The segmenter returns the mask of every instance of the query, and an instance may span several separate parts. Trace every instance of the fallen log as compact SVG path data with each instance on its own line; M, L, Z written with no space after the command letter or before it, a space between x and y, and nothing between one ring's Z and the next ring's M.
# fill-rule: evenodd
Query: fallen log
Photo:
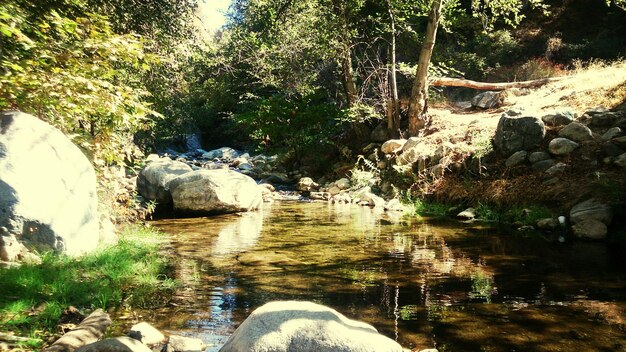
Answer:
M435 86L465 87L480 90L502 90L514 88L536 88L551 82L559 81L568 77L563 76L561 77L556 77L539 79L535 80L515 82L507 82L497 83L481 82L463 79L444 77L438 77L430 81L430 85Z
M103 335L112 322L108 314L101 309L98 309L92 313L86 318L75 328L65 334L47 348L42 351L44 352L72 352L82 346L98 341Z

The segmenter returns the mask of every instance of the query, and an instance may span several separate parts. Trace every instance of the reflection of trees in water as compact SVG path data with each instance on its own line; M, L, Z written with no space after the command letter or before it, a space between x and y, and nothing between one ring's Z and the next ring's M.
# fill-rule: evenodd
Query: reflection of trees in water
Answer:
M409 234L405 232L397 232L392 234L389 254L394 257L409 259L415 276L405 278L417 284L420 290L421 302L398 306L398 301L407 301L398 296L402 293L397 286L385 287L382 301L388 311L392 311L396 326L399 320L419 320L424 314L429 321L435 321L445 317L448 307L463 304L469 301L479 301L490 303L492 294L497 292L494 283L494 272L480 259L474 260L462 252L452 250L445 241L445 234L440 234L437 228L432 228L426 223L414 230L414 234Z

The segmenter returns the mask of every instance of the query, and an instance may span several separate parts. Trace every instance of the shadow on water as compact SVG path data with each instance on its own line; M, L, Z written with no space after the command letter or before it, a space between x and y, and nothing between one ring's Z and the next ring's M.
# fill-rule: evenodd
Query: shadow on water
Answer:
M569 350L610 351L626 350L626 269L602 243L557 244L537 237L503 233L499 230L455 223L417 221L356 206L339 206L317 203L282 202L269 206L261 212L192 219L164 219L151 223L171 235L179 260L179 278L183 283L171 307L147 313L151 323L168 331L182 332L218 345L257 307L271 300L293 299L314 301L334 308L349 317L371 323L382 333L413 349L436 346L441 351L548 351Z

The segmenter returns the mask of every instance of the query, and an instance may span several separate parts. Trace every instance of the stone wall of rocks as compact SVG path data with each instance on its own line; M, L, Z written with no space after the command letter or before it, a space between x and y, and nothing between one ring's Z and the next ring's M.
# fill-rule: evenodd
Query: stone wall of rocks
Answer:
M493 138L494 151L504 158L504 165L495 165L495 167L514 170L518 173L528 172L543 175L543 185L547 186L559 183L559 176L572 169L572 163L581 162L591 167L604 167L618 171L626 167L626 111L612 111L599 107L579 115L571 111L559 111L540 117L516 111L507 111L502 114ZM397 168L405 168L424 177L436 178L451 173L463 171L466 166L459 161L470 156L477 151L467 147L467 141L462 138L452 138L434 143L423 138L413 137L406 139L394 139L385 141L379 149L384 156L370 154L369 160L380 160ZM606 238L607 228L611 222L611 216L605 216L600 219L588 219L570 218L569 229L576 237L594 239ZM603 211L610 211L610 205L597 199L577 199L584 204L590 202ZM544 219L543 224L558 224L557 219ZM576 213L576 205L571 211Z

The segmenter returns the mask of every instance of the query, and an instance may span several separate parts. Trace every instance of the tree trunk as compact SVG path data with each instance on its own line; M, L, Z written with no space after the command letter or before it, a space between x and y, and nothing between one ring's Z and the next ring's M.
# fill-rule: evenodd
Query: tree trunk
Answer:
M391 73L391 80L390 84L392 97L391 111L390 118L388 122L388 129L391 134L391 137L397 137L400 128L399 117L399 103L397 86L396 67L396 41L395 18L393 14L392 7L390 0L387 0L388 9L391 25L391 63L390 67Z
M409 135L416 136L421 128L425 127L427 116L428 82L428 69L436 39L437 30L441 16L442 0L434 0L430 12L425 36L418 62L418 66L409 103L409 109L408 113L409 121Z
M350 38L347 23L347 18L346 9L343 3L343 0L333 0L333 11L338 19L338 30L340 34L339 57L342 73L342 82L348 107L353 107L357 100L357 91L353 76L350 45Z
M432 80L430 84L434 86L442 86L463 87L481 90L502 90L514 88L536 88L551 82L557 81L567 78L565 77L558 77L546 78L528 81L495 83L481 82L463 79L440 77Z

